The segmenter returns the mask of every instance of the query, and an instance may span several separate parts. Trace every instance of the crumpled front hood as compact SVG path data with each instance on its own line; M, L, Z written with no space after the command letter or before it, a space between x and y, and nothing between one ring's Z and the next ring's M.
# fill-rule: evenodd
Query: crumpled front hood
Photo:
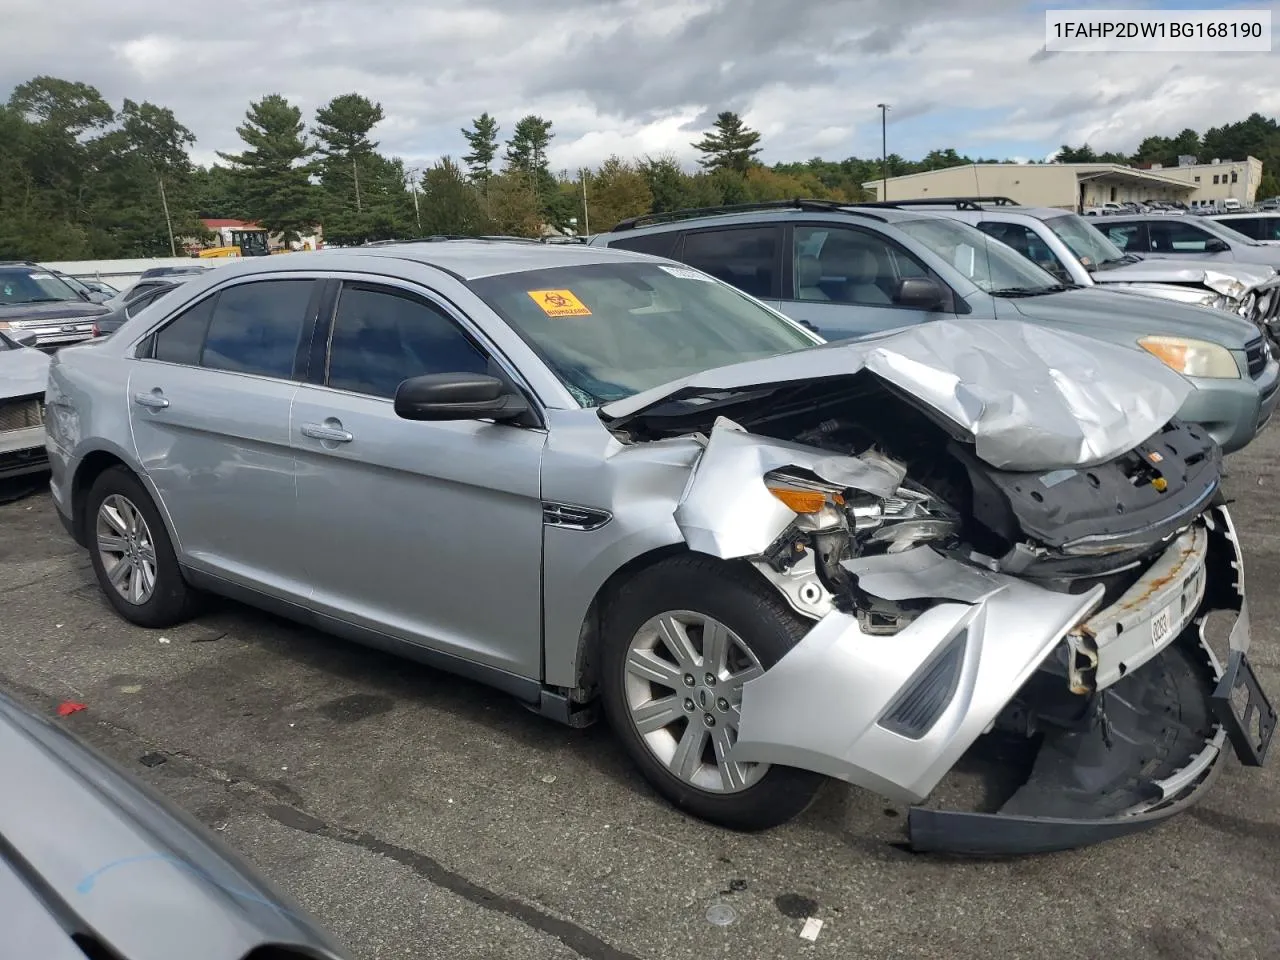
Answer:
M1225 296L1238 300L1250 290L1275 278L1277 272L1269 266L1258 264L1251 265L1210 261L1144 259L1137 262L1097 271L1092 275L1095 282L1100 284L1123 283L1148 283L1199 284Z
M767 404L769 387L828 378L872 375L899 390L973 440L977 457L995 467L1008 470L1033 470L1100 463L1132 448L1156 432L1173 417L1193 388L1185 379L1139 349L1119 346L1018 321L936 321L865 339L840 342L800 352L718 368L681 379L603 406L598 413L612 430L657 411L696 414L700 406L717 405L736 394L758 393Z
M0 399L27 396L35 394L43 395L45 391L50 361L49 356L39 350L27 348L0 350Z

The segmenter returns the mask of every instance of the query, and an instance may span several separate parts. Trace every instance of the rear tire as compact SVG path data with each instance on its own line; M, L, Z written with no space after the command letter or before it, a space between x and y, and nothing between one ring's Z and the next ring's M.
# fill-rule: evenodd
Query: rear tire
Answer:
M197 613L201 597L184 580L167 530L152 499L137 476L123 466L110 467L96 478L86 499L84 521L94 570L105 597L121 617L142 627L161 628L185 622Z
M626 582L605 607L602 634L602 701L610 724L645 778L676 807L716 824L738 830L762 830L782 824L806 810L826 780L821 774L778 765L729 763L722 754L735 741L742 684L777 663L813 625L800 617L750 571L708 557L683 555L656 563Z

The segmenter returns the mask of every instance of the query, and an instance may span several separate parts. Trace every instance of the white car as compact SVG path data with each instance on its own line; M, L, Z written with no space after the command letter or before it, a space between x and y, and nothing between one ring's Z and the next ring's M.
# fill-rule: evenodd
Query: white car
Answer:
M48 354L29 346L35 335L28 333L18 340L0 331L0 480L32 474L47 469L43 413L45 389L49 364Z

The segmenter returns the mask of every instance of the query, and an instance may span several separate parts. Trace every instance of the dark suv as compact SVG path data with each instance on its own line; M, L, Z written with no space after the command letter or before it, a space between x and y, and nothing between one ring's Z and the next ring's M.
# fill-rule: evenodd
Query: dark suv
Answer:
M108 312L107 308L93 301L88 294L73 287L51 270L31 261L0 261L0 332L16 335L20 333L34 335L33 345L45 350L91 338L94 320Z

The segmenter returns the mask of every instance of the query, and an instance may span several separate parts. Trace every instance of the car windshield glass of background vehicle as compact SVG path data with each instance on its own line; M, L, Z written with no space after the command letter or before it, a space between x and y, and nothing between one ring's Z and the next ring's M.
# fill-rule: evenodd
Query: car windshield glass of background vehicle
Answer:
M81 299L70 286L49 272L20 269L0 269L0 304L7 305L75 300Z
M815 339L732 288L685 267L655 263L623 262L528 271L473 280L469 286L541 356L583 406L597 406L709 368L787 353L815 345Z

